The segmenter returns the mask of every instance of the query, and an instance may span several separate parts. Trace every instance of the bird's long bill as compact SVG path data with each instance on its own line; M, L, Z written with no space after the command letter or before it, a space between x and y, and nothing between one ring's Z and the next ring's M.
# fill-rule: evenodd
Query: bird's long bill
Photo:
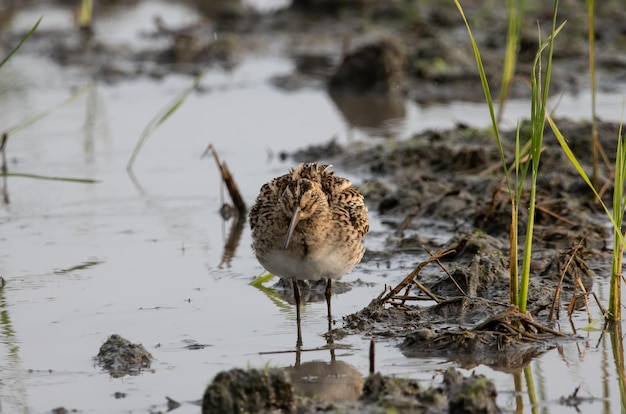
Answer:
M299 206L296 206L293 211L291 219L287 232L283 248L287 249L291 238L300 218L301 210Z

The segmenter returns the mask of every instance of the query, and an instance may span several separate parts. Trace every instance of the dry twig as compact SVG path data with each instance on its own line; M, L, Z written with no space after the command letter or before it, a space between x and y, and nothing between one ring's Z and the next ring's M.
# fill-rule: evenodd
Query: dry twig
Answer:
M454 252L454 250L440 250L433 255L432 255L426 260L422 262L395 287L389 291L386 295L382 294L369 305L380 306L385 303L393 297L394 297L404 288L411 285L413 283L432 299L439 303L442 300L432 293L424 286L415 279L416 277L426 265Z
M556 289L550 312L548 316L548 321L551 321L553 319L554 313L556 306L557 301L560 299L560 295L564 278L567 271L578 250L583 247L584 236L575 246L564 268L561 273L560 277L559 282ZM558 308L557 311L558 314Z
M235 207L241 216L245 215L247 208L245 203L242 198L234 179L227 166L226 163L221 161L215 149L212 144L209 144L202 157L206 156L210 152L213 156L222 176L222 179L227 188L232 201Z

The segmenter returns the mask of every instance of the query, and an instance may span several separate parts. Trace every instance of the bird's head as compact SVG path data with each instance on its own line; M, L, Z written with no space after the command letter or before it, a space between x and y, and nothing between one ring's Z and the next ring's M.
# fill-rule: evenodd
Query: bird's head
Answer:
M328 207L328 200L319 183L306 179L299 179L290 183L285 189L280 199L281 206L285 214L290 220L285 240L284 247L286 249L297 225L300 221L307 220L316 215L323 209Z

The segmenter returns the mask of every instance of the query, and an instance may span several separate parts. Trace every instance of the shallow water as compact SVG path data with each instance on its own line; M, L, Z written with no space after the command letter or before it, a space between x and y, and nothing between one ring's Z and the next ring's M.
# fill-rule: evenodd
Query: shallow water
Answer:
M224 243L231 223L221 220L222 188L214 160L199 158L210 141L230 167L247 203L251 205L261 184L287 170L292 163L279 161L277 154L335 138L342 144L389 135L403 137L426 128L445 128L460 122L485 127L489 122L485 106L461 102L426 106L405 102L405 116L368 129L350 127L324 90L309 89L286 93L271 86L270 77L291 70L291 60L272 55L246 58L233 72L208 71L202 81L203 93L193 93L181 109L150 137L135 163L136 182L124 170L139 135L155 114L193 81L187 77L171 75L160 81L143 78L111 85L96 83L86 95L11 137L7 148L10 172L97 179L96 185L9 177L10 204L0 206L0 273L8 282L0 292L0 412L40 413L60 406L88 413L142 412L166 409L166 396L185 403L200 399L205 387L217 372L234 367L293 366L294 353L270 353L293 349L296 339L294 307L248 283L263 270L251 254L249 230L246 226L231 264L222 263ZM568 343L535 359L531 365L541 413L571 413L576 411L557 402L580 386L579 396L599 399L580 406L583 412L620 412L619 387L608 338L590 331L583 341ZM62 68L41 57L19 54L0 71L0 123L5 129L54 106L91 81L88 72L75 68ZM423 256L405 255L389 263L363 263L342 280L367 282L332 298L335 318L360 310L388 284L396 284ZM112 379L92 363L100 345L112 332L141 343L154 355L153 370L136 376ZM377 371L416 378L427 384L440 381L439 373L451 364L442 360L405 358L392 341L377 344ZM475 371L495 379L501 406L508 411L532 412L525 387L517 403L513 375L478 366ZM324 302L314 302L303 307L304 348L325 345L326 311ZM367 375L369 339L356 335L337 341L351 348L337 351L337 358ZM624 88L599 96L598 113L605 120L619 120ZM576 117L587 116L588 93L563 96L556 113ZM381 249L387 232L379 217L372 213L372 232L366 243L370 248ZM507 107L508 124L528 111L526 103L512 101ZM330 359L328 351L303 352L302 362ZM594 288L605 304L609 286L602 279ZM27 11L15 17L16 25L46 10ZM183 404L175 413L198 413L196 405ZM120 24L115 15L102 17L101 26ZM147 21L153 6L131 12ZM576 314L577 327L586 325L586 314ZM194 343L208 345L199 351L185 348ZM180 6L178 18L187 19L186 9ZM362 178L348 174L357 184ZM592 315L600 316L594 304Z

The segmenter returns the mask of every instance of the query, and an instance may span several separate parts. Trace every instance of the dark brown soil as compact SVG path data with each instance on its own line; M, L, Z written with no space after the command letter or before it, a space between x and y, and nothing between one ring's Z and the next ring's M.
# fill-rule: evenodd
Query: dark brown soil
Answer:
M594 278L610 276L611 255L607 219L590 189L567 159L551 131L546 130L541 162L527 310L523 312L510 304L509 234L511 219L511 207L503 176L501 161L492 131L459 126L447 131L426 131L404 140L364 143L343 147L334 141L298 151L292 155L295 161L318 159L330 160L365 177L359 185L369 204L371 214L377 214L388 227L384 250L367 252L363 260L367 265L381 265L418 251L432 255L396 286L388 287L364 309L344 318L344 332L363 334L378 341L393 340L408 357L443 357L467 369L481 365L516 373L538 355L567 341L578 340L573 324L566 323L574 312L588 312L588 302L592 300ZM556 123L567 138L575 155L587 171L591 171L591 126L590 122L557 119ZM600 122L598 126L599 139L607 154L614 154L620 125ZM611 187L610 168L603 164L599 167L598 183L603 189L604 201L610 205ZM504 154L512 154L515 134L507 131L504 135ZM436 234L441 227L453 236L443 244L425 234ZM392 390L395 379L370 377L364 390L382 380ZM520 247L525 239L526 214L520 214ZM521 198L521 211L527 210L528 194L527 187ZM495 405L466 412L499 412ZM430 412L440 400L431 392ZM528 137L528 123L522 123L521 136ZM454 403L447 397L447 409L454 413ZM416 407L396 400L394 407ZM488 396L492 387L484 386L481 391ZM419 388L416 382L404 385Z
M401 349L409 356L443 356L469 367L481 364L507 369L524 366L534 356L568 339L557 324L570 312L586 310L584 298L592 289L596 269L608 276L610 265L606 220L591 191L565 157L562 150L550 132L546 132L540 177L527 312L509 306L510 296L509 236L511 209L498 151L490 131L460 126L452 130L424 132L404 141L385 142L365 148L356 146L342 150L336 143L329 144L336 160L347 168L355 168L369 178L362 183L361 188L374 213L386 219L395 237L389 238L385 252L368 252L363 261L393 260L394 255L422 249L444 252L437 263L420 266L393 290L384 292L361 312L346 317L346 328L380 338L402 337ZM581 163L589 168L591 160L584 143L590 143L590 123L557 120ZM443 221L453 236L445 246L418 235L430 226L434 228ZM620 125L600 123L598 135L608 154L612 153ZM602 166L599 183L607 183L605 195L612 194L607 168ZM526 218L523 213L520 218L520 247L523 243ZM512 136L505 133L505 153L511 153ZM295 160L308 159L308 150L294 154ZM522 211L526 211L528 191L521 197ZM310 149L312 155L323 151L318 147ZM568 326L563 332L572 333Z
M388 377L377 374L369 375L354 401L323 402L298 394L297 378L285 370L273 369L262 371L253 369L247 370L236 369L220 372L208 386L203 397L202 414L245 413L249 412L266 413L274 412L297 413L335 412L383 414L391 411L399 413L428 413L453 412L495 414L501 412L495 402L497 393L494 384L482 375L470 375L466 377L452 367L443 373L443 381L438 385L425 388L415 380Z
M45 55L64 65L88 66L94 69L93 76L99 80L118 81L141 76L161 77L174 72L194 75L212 66L234 68L242 56L252 53L277 53L294 58L295 72L277 77L274 83L289 90L305 87L330 87L332 91L367 92L384 95L401 93L414 100L425 103L454 100L483 101L483 95L466 29L460 15L453 2L430 0L420 2L355 0L317 0L295 1L293 6L268 14L261 14L243 6L240 1L206 1L186 0L204 18L203 22L189 27L173 27L166 16L155 16L154 30L142 33L142 37L169 41L169 46L134 47L131 38L126 46L111 46L97 40L88 29L72 28L56 31L39 29L23 49ZM588 84L587 14L585 5L575 0L566 0L559 3L558 22L568 21L556 40L552 93L568 90L574 92ZM626 62L623 51L626 39L623 23L626 19L626 11L619 0L607 0L596 4L596 57L601 88L612 88L613 82L626 80ZM507 29L506 9L500 0L462 2L464 10L478 42L492 89L498 91ZM546 38L552 15L552 2L526 1L526 12L515 79L509 93L510 97L529 97L529 76L538 41L537 22L542 28L542 37ZM134 0L98 1L94 19L111 8L122 7ZM0 42L15 45L24 34L1 30ZM2 11L8 22L14 10L31 2L9 2L4 3ZM358 69L368 66L373 70L365 71Z

